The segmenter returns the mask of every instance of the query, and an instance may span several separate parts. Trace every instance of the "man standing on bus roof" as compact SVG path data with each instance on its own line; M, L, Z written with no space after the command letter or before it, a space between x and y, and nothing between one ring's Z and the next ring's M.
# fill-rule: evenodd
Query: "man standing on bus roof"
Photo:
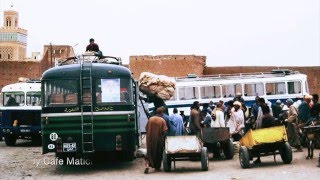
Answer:
M102 57L103 55L102 51L99 50L99 48L98 44L95 43L93 38L92 37L89 41L90 43L88 46L87 44L86 51L92 52L91 51L95 52L95 55L99 57Z
M86 51L92 51L96 52L100 51L99 48L98 44L95 43L93 38L92 37L89 41L90 44L88 46L87 44Z

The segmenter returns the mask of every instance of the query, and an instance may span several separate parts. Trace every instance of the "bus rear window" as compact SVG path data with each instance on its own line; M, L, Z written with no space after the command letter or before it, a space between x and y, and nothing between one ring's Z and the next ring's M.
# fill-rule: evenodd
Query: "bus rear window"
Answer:
M96 82L96 103L99 104L132 104L132 83L130 79L111 78L109 79L98 79Z
M73 106L78 104L78 92L77 81L75 80L57 80L53 81L50 81L44 82L44 98L45 96L44 102L44 106Z

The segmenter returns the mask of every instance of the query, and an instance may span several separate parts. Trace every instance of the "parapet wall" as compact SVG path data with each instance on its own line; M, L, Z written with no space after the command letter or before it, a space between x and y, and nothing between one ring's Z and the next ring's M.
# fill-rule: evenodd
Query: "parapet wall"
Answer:
M206 56L186 55L167 55L155 56L151 56L145 55L147 56L130 56L129 68L133 73L135 79L137 80L142 72L151 72L151 73L164 75L172 77L176 77L187 76L188 74L192 74L203 75L206 60Z

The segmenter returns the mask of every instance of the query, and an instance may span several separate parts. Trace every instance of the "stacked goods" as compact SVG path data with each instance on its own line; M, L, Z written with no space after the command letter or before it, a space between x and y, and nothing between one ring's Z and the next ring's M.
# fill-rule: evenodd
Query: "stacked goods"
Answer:
M149 96L155 95L156 96L164 100L168 100L174 95L175 87L175 80L172 78L162 75L156 75L152 73L148 72L142 72L139 79L139 87L140 91L144 93Z

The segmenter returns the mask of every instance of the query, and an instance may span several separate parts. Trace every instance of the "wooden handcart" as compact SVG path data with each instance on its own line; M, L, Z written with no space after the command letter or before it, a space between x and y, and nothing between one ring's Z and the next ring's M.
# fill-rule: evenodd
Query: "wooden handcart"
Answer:
M272 155L274 156L274 162L276 154L280 154L281 158L285 164L291 163L292 159L292 151L291 147L287 141L287 135L286 131L285 126L277 126L273 127L254 130L249 130L240 140L240 145L239 156L240 164L242 168L249 168L250 164L250 160L253 160L253 157L256 157Z
M175 166L175 161L180 161L189 160L193 158L195 158L200 159L201 163L201 166L203 171L207 171L209 166L209 161L207 152L207 148L203 146L202 142L195 136L168 136L165 141L165 149L163 153L163 167L165 172L171 171L171 167L172 161L174 164L174 168Z
M234 149L233 140L231 139L230 138L229 128L227 127L211 128L213 127L205 127L207 128L203 128L203 138L204 146L207 147L209 152L213 152L215 158L216 157L220 157L221 152L223 152L226 159L232 159L234 155Z

